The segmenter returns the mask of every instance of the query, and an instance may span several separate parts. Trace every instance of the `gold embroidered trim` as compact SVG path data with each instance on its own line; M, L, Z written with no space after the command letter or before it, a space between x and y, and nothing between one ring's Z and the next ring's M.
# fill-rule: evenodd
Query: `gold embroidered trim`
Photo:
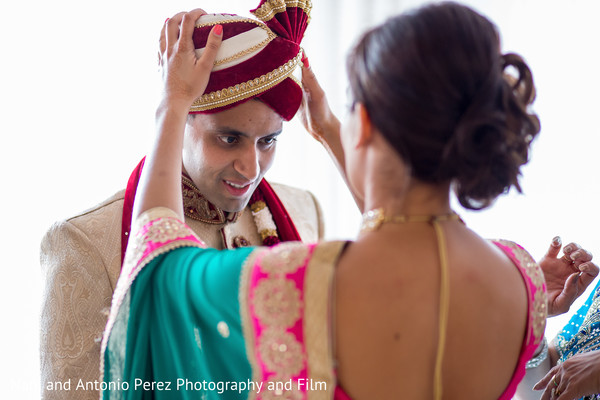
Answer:
M283 274L288 274L296 272L304 263L309 254L309 248L301 243L293 242L284 242L272 248L261 257L260 262L261 270L270 275L269 278Z
M214 63L214 66L219 66L235 60L245 56L254 52L255 51L260 49L264 47L274 39L276 38L276 35L265 27L267 29L267 33L268 37L261 42L255 45L237 53L229 57L219 60Z
M222 24L244 22L251 23L256 25L262 28L267 27L265 28L269 29L263 22L248 18L236 16L235 18L230 18L219 21L214 21L210 23L204 23L196 24L194 28L199 28L217 25L218 24ZM225 15L225 17L232 17L234 16Z
M497 242L513 250L513 253L519 262L521 267L530 278L537 291L533 296L533 301L529 300L530 308L530 320L534 336L534 343L540 343L544 333L547 316L547 300L545 288L545 279L542 270L528 252L520 247L516 243L506 240L497 240ZM530 287L527 284L528 297L531 299ZM528 336L527 341L531 340Z
M195 112L204 111L225 106L252 97L273 87L292 75L293 71L298 65L301 59L302 51L301 49L297 55L286 63L270 72L254 79L203 95L194 101L189 112Z
M295 375L299 374L305 367L305 355L302 344L297 340L295 334L288 331L289 327L294 326L301 317L302 309L301 294L294 281L284 276L291 271L295 271L304 264L309 247L301 243L285 243L261 252L259 256L253 263L261 275L255 283L256 287L251 287L253 276L246 278L242 288L245 293L247 303L244 307L244 311L248 313L248 319L251 324L254 317L261 325L261 331L260 336L255 337L255 357L263 363L256 368L263 366L270 373L276 372L278 380L289 381ZM275 265L286 264L285 270L274 270ZM272 315L272 313L281 314L285 313L290 315ZM255 358L250 364L254 369ZM280 398L288 398L286 393ZM261 398L265 395L261 391ZM250 331L251 335L257 332ZM247 345L253 344L246 341ZM281 304L276 305L278 300Z
M215 21L210 23L198 24L194 27L199 28L213 26L218 24L237 23L235 22L251 23L256 25L262 29L267 33L267 38L261 42L249 48L243 50L229 57L216 61L215 60L214 66L219 66L235 60L242 57L252 53L253 52L264 47L274 39L277 37L264 23L251 19L247 18L238 18L240 19L231 20Z
M277 14L286 11L286 8L290 8L295 7L300 8L306 13L308 18L310 18L310 14L312 7L312 2L309 0L268 0L257 9L252 12L259 20L266 22L270 20Z
M251 312L249 301L252 272L258 256L269 250L263 248L259 248L251 253L243 264L240 276L239 296L240 314L243 336L245 341L246 353L248 361L251 367L252 380L255 382L262 382L263 378L261 369L254 352L255 346L254 340L256 335L252 321ZM252 391L248 393L248 400L254 400L257 396L256 392Z
M331 398L335 387L333 352L332 339L330 335L333 331L331 318L332 314L329 304L333 294L332 289L335 267L344 247L347 242L340 241L336 242L327 242L316 246L311 259L308 264L305 277L304 312L303 330L307 357L308 378L316 382L326 382L327 392L307 390L307 399Z
M223 224L227 222L235 222L238 218L241 212L229 213L225 212L211 203L205 198L191 179L184 175L182 175L182 190L184 214L187 217L204 223L216 225Z

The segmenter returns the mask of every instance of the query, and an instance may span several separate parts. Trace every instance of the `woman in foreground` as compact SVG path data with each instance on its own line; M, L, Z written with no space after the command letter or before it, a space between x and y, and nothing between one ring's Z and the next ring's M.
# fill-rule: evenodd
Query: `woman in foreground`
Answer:
M543 335L547 310L544 278L541 270L525 250L510 241L487 242L467 227L450 207L450 190L454 190L463 207L483 209L513 186L519 190L520 167L528 161L529 145L540 129L538 119L527 110L534 90L530 69L517 54L500 54L498 32L488 20L464 6L444 2L401 15L366 33L349 55L348 64L352 105L347 121L341 129L332 115L313 116L322 139L338 160L350 188L364 214L362 230L355 242L293 243L274 247L220 251L205 248L183 222L180 184L183 129L191 103L203 93L224 29L217 24L200 59L195 54L191 35L202 10L174 16L163 31L166 49L163 55L164 91L157 113L157 135L153 152L148 156L135 200L136 234L130 240L126 262L115 295L103 346L105 398L251 398L424 399L510 399ZM316 84L305 79L309 113ZM509 79L504 70L513 66L517 76Z

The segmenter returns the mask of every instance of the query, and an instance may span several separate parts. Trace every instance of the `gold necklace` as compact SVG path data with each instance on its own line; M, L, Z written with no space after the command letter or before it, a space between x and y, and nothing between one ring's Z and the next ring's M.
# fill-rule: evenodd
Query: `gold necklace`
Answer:
M406 215L386 216L382 207L376 209L370 210L362 215L362 221L360 229L360 233L370 232L378 230L384 223L398 223L421 222L426 222L430 223L442 221L451 221L456 220L461 221L464 225L464 222L459 215L454 212L438 215Z

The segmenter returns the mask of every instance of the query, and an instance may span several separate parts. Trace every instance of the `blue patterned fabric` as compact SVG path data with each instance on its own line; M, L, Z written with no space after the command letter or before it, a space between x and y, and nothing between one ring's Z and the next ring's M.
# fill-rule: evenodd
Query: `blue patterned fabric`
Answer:
M563 362L577 354L584 353L591 351L600 349L600 280L587 300L572 317L555 339L555 344L559 357L559 362ZM584 397L580 400L600 399L600 394Z

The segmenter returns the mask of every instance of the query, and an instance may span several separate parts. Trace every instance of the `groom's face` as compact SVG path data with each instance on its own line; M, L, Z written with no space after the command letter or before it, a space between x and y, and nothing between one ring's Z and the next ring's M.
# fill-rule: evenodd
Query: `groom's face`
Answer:
M196 114L189 117L186 125L183 149L183 163L184 169L208 201L225 211L232 212L240 211L248 204L250 197L273 162L276 148L276 140L282 129L282 118L267 105L257 100L251 100L232 108L215 114Z

